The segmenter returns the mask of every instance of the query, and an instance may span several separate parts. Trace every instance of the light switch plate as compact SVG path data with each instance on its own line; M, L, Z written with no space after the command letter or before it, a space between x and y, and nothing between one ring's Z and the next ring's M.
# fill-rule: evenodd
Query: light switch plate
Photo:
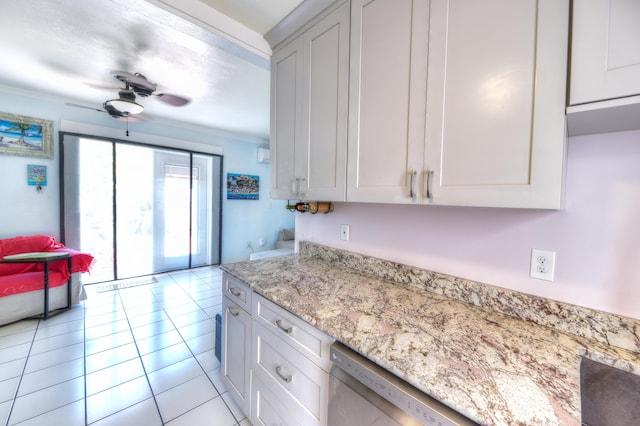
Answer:
M349 225L347 224L343 224L341 225L340 226L340 239L345 241L349 241Z

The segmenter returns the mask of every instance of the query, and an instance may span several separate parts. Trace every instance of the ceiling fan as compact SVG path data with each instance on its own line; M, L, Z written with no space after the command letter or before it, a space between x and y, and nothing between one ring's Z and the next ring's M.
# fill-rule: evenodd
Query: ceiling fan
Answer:
M157 84L151 82L143 75L139 73L132 74L124 71L117 71L112 73L113 77L119 80L136 95L143 97L155 96L159 100L169 105L177 107L183 106L189 103L190 99L179 95L163 93L154 93L157 89Z
M157 89L157 84L151 82L143 75L139 73L130 73L123 71L115 71L111 75L120 81L124 84L124 88L119 88L118 94L118 98L106 100L103 104L103 109L68 103L67 105L85 108L107 113L113 118L122 121L126 121L137 122L144 121L145 117L141 115L144 109L142 105L136 102L136 95L142 98L153 97L171 106L180 107L189 103L190 99L179 95L164 93L155 93Z

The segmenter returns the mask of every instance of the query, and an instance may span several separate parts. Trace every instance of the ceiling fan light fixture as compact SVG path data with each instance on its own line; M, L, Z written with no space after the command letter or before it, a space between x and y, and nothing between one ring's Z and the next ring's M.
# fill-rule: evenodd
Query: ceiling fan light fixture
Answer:
M110 106L122 113L127 114L138 114L144 111L144 107L133 100L131 100L124 98L120 98L118 99L114 99L106 101L105 104Z

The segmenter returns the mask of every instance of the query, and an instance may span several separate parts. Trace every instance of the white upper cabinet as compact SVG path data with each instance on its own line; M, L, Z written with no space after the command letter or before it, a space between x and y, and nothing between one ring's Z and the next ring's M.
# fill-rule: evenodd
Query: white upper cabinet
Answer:
M418 172L423 170L424 136L428 23L428 0L352 0L351 23L351 51L349 95L349 130L347 188L347 201L356 201L390 203L411 203L412 174L415 189Z
M347 201L391 203L416 203L467 206L537 208L561 208L565 137L565 117L569 16L569 0L434 0L430 1L352 0L351 24L350 104L347 189Z
M270 130L271 191L271 198L278 199L297 198L294 194L296 190L295 149L296 137L301 134L302 110L302 39L297 39L272 54L271 64L271 126Z
M574 2L573 11L572 70L571 77L570 104L573 105L636 95L640 95L640 2L636 0L584 0Z
M348 3L343 3L284 46L275 50L272 59L271 147L272 175L271 197L278 199L296 199L338 201L345 201L346 148L348 107L349 17Z
M427 203L446 205L534 208L561 208L565 137L565 119L569 10L569 0L432 0L431 5L426 126L426 145L424 161L428 184L423 195Z
M621 130L640 129L640 2L636 0L582 0L574 1L573 9L570 96L569 121L569 131L571 135L576 135Z
M346 201L360 202L561 209L566 130L567 80L570 0L351 0L350 18L347 3L298 32L298 38L274 52L272 68L272 144L274 197L343 201L346 185ZM342 172L346 145L346 178ZM348 116L348 143L344 139Z

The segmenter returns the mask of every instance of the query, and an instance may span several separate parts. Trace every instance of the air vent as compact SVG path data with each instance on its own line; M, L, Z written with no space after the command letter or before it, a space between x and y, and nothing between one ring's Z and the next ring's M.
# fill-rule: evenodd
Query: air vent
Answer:
M270 153L269 148L263 147L258 147L257 152L257 162L260 163L269 163L270 161Z

